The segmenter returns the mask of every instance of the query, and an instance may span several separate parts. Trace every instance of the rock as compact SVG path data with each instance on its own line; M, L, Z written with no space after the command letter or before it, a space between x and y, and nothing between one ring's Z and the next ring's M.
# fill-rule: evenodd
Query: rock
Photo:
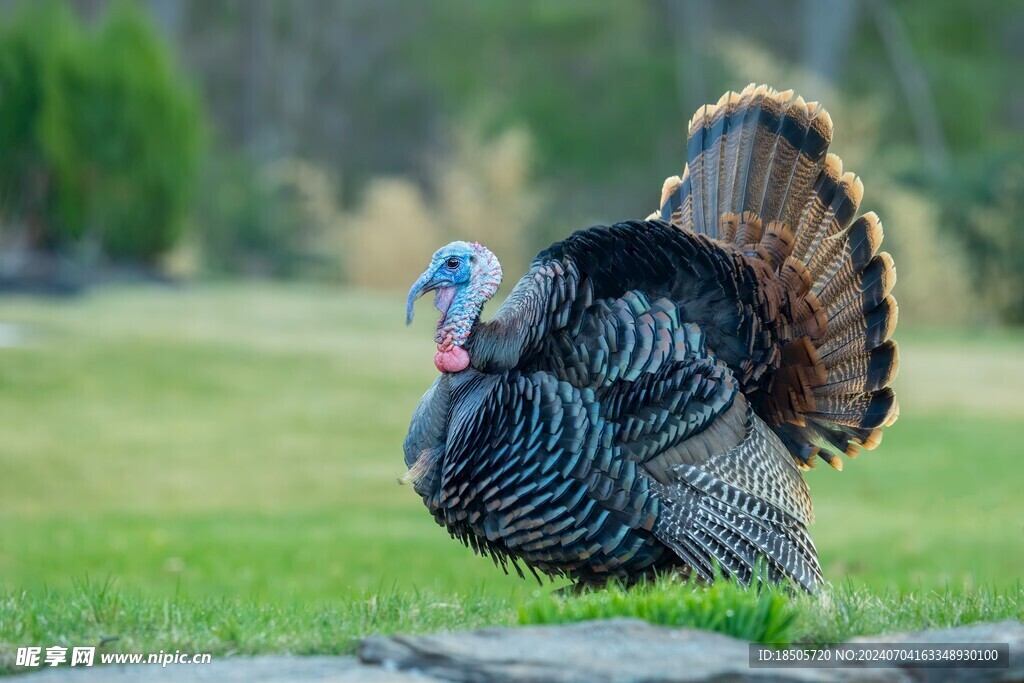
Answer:
M361 661L403 671L417 671L446 681L483 682L622 683L730 680L773 681L907 681L899 672L881 669L851 671L836 669L751 669L748 665L748 643L708 631L659 627L634 619L616 619L563 625L497 628L461 633L414 636L371 637L362 642L358 653Z
M558 683L667 683L675 681L871 682L937 682L984 681L992 683L1024 682L1024 624L1011 621L853 639L850 644L1009 643L1010 656L1009 668L990 669L893 667L889 668L750 668L748 643L707 631L654 626L640 620L618 619L562 625L496 628L468 632L412 636L369 637L361 643L358 657L310 656L215 657L210 665L115 665L38 670L16 679L28 683L162 682L167 681L285 683L316 680L325 683L409 683L472 682L525 683L539 681Z
M902 668L918 680L960 682L998 682L1003 683L1024 682L1024 624L1010 620L999 622L978 623L959 627L854 638L851 643L875 642L880 643L911 643L932 644L949 643L974 644L989 643L1008 643L1010 658L1009 668L987 669L974 668L924 669L912 667Z

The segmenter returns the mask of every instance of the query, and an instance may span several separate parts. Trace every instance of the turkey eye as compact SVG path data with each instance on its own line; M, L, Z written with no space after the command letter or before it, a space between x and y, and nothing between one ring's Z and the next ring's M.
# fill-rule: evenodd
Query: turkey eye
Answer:
M456 258L451 258L447 260L446 265L449 269L455 269L459 267L460 261Z

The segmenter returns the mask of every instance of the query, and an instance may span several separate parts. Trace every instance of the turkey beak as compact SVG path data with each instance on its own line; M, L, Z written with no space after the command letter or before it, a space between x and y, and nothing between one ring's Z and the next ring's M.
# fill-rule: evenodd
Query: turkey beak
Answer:
M413 285L409 292L407 302L407 325L412 323L414 312L414 304L417 299L427 293L433 291L445 283L443 281L434 277L434 268L428 268Z

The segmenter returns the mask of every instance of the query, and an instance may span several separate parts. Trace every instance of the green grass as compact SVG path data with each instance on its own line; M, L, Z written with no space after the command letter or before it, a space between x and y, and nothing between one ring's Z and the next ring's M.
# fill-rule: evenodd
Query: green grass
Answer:
M602 618L632 617L667 626L701 628L760 643L838 643L852 637L892 631L951 626L977 621L1024 618L1024 585L1008 589L949 587L943 591L881 592L850 585L831 587L814 596L794 595L782 589L750 590L725 581L706 588L670 582L639 586L628 591L618 588L567 596L534 590L531 595L500 595L489 591L445 592L390 588L350 595L343 599L306 602L229 596L198 598L182 596L165 597L125 591L109 582L81 582L65 590L34 590L0 595L0 673L15 671L13 661L16 645L97 645L100 652L205 652L220 657L272 652L298 654L347 654L353 652L359 638L371 633L413 633L518 624L554 624Z
M787 588L749 589L727 580L706 587L666 582L639 586L627 591L617 587L570 597L548 595L531 599L519 607L519 622L526 624L549 624L617 617L631 617L663 625L704 629L755 642L780 644L801 643L839 643L853 637L895 631L945 627L974 622L1024 618L1024 585L1018 583L1011 589L948 587L941 591L875 591L848 583L829 587L814 595L794 594Z
M122 591L112 584L84 582L62 591L41 590L0 596L0 617L4 625L0 638L0 672L11 668L15 645L41 644L98 645L103 652L153 652L160 651L207 652L221 656L280 652L296 654L350 654L360 638L368 633L421 632L515 623L510 599L479 591L456 595L419 591L392 589L354 594L343 600L304 602L242 598L230 595L203 598L165 597Z
M401 444L412 409L434 376L431 316L424 310L412 328L404 328L401 296L302 286L259 285L157 289L108 289L74 301L0 300L0 322L26 325L34 342L28 348L0 349L0 634L0 650L45 635L70 639L96 636L100 626L80 615L82 597L110 584L105 595L118 595L120 643L210 642L225 651L338 651L355 635L393 626L412 629L514 622L519 606L545 597L550 588L508 577L455 542L436 526L412 490L395 483L403 471ZM1016 581L1024 561L1024 497L1018 493L1024 470L1019 428L1024 420L1019 387L1024 385L1024 334L991 330L978 339L954 330L901 330L900 422L887 431L882 448L847 463L842 474L823 466L807 474L819 519L812 529L827 579L846 586L844 595L909 595L923 604L943 602L936 594L997 596ZM417 616L370 620L357 615L372 595ZM231 639L214 633L221 611L240 624ZM461 617L427 608L434 603L458 605Z
M799 613L797 602L791 599L786 589L751 590L720 577L712 586L700 587L665 582L636 586L629 590L616 586L571 597L549 596L528 601L519 608L519 622L525 624L551 624L620 617L633 617L657 624L708 630L755 642L786 644L797 639L796 625Z

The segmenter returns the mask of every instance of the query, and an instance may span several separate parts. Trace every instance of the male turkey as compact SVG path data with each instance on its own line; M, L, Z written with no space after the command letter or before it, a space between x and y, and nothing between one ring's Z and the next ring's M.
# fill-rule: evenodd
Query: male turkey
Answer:
M896 373L894 270L890 255L878 252L883 230L874 212L853 220L863 193L863 184L828 151L833 123L821 105L753 84L699 110L689 125L687 167L663 186L660 210L646 219L584 229L542 251L490 322L479 321L482 307L500 285L501 269L494 255L478 243L454 242L438 250L408 295L408 319L418 296L433 290L440 316L435 364L442 373L416 408L404 447L407 476L434 516L457 539L502 563L594 585L613 578L629 582L664 570L683 570L713 581L716 564L724 574L749 582L760 559L774 581L790 580L811 591L823 578L807 527L813 520L811 500L800 470L813 465L816 455L841 470L841 455L874 448L899 411L890 383Z

